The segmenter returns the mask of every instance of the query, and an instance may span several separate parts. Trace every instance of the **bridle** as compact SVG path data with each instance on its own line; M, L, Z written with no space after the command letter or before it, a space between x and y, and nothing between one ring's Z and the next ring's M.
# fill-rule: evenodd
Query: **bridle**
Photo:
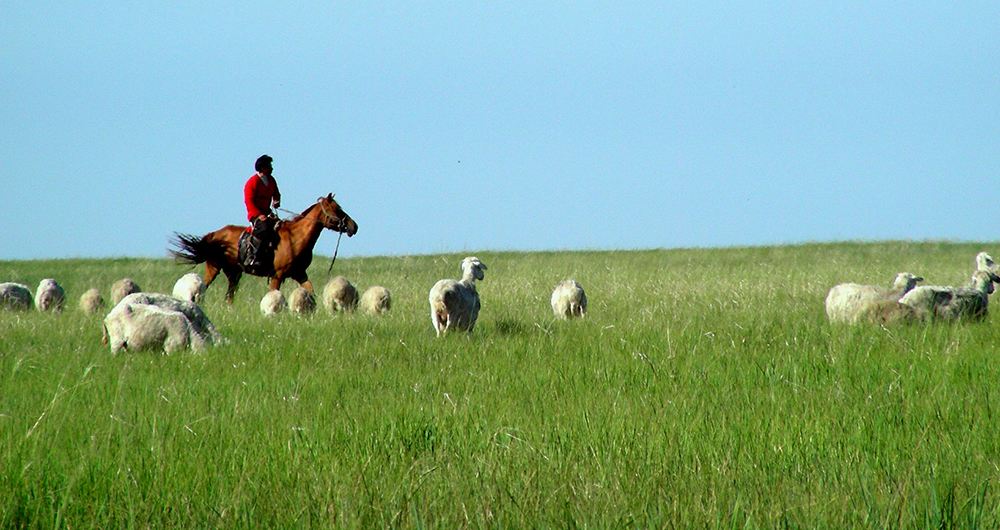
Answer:
M328 271L328 275L332 272L332 268L336 260L339 251L339 247L343 234L346 229L346 218L339 218L338 222L336 227L331 229L338 231L339 234L335 249ZM327 219L335 218L335 215L328 210L326 205L321 198L318 202L320 206L321 212L325 215Z

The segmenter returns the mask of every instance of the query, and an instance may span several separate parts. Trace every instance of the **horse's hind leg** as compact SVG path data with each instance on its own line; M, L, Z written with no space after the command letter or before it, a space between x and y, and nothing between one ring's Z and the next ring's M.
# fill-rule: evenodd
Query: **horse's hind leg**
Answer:
M203 277L204 287L205 291L213 283L217 276L220 271L218 267L210 263L206 262L204 278Z
M226 299L227 304L232 304L236 292L243 272L237 268L223 270L229 282L227 290Z

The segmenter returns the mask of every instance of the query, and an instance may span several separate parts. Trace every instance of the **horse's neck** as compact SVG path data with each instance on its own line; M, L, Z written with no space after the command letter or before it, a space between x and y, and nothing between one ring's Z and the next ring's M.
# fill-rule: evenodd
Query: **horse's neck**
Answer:
M323 227L318 220L320 210L317 206L305 212L296 220L285 223L291 237L291 243L296 252L304 248L312 248L318 239L322 231Z

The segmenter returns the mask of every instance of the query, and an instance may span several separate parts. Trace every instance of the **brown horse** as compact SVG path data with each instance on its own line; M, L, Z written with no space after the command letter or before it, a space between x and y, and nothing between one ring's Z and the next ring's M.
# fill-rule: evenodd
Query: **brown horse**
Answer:
M279 223L276 230L280 240L274 252L273 270L275 274L270 277L270 290L279 289L285 279L291 278L313 293L313 287L306 272L312 260L314 246L324 228L344 233L351 237L358 231L357 224L330 195L319 199L295 218ZM228 225L200 237L184 234L177 234L173 244L178 249L169 251L180 262L190 264L205 263L204 285L206 290L215 279L220 271L225 274L229 282L225 301L231 304L244 270L238 260L238 241L247 228L240 226Z

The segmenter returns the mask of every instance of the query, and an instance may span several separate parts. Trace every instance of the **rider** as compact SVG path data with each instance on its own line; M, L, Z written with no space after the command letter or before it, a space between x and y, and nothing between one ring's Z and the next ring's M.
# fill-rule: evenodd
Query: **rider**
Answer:
M273 245L273 234L278 218L271 209L280 207L280 192L277 184L272 174L273 170L273 158L265 154L257 159L255 163L255 172L247 181L244 187L244 197L248 219L252 224L253 237L260 241ZM265 245L259 244L253 246L254 252L249 261L251 266L257 264L260 251Z

